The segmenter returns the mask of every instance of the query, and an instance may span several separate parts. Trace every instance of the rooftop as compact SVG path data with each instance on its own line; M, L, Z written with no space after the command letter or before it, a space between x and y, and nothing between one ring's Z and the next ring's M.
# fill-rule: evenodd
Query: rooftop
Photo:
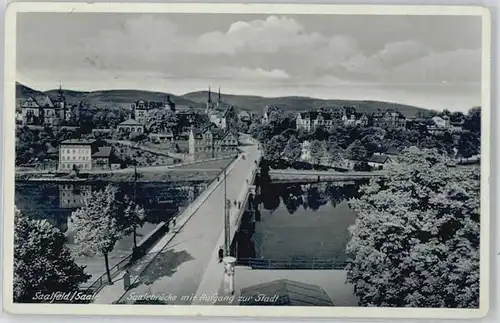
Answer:
M125 121L124 121L119 124L119 126L122 125L126 125L133 126L131 125L138 126L142 126L142 124L137 121L133 119L129 119Z
M97 141L96 140L82 139L68 139L61 142L62 145L68 144L66 145L90 145Z
M92 153L92 157L110 157L112 149L111 147L99 147L97 153L96 151L93 155Z
M390 158L389 156L385 155L374 155L367 161L371 162L382 163L382 164L387 162Z
M241 290L242 299L248 300L239 304L241 305L281 305L304 306L334 306L332 301L323 288L316 285L308 284L287 279L281 279L248 287ZM274 296L276 300L271 303L264 301L259 302L259 295L265 295L270 299Z

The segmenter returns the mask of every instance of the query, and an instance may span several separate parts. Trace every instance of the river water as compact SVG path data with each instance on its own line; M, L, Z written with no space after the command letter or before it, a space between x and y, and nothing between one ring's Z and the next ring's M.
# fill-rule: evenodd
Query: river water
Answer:
M72 212L82 205L83 194L87 191L104 189L107 183L98 183L90 185L67 183L50 183L16 182L15 191L15 199L16 205L22 213L37 219L45 219L65 233L67 237L67 245L72 250L76 248L74 241L74 233L70 217ZM138 241L151 232L160 222L169 220L173 215L187 206L208 186L206 182L187 182L185 183L137 183L136 190L137 203L145 208L146 218L143 225L137 229ZM133 236L130 235L117 242L113 251L109 256L110 266L112 266L131 253L133 246ZM100 255L90 258L76 258L77 263L87 266L86 271L93 276L84 286L91 283L99 276L104 273L104 260ZM114 183L118 189L132 198L134 194L134 183Z
M359 197L359 188L365 181L345 183L286 184L268 184L262 188L262 197L259 207L259 211L254 219L248 218L241 228L241 233L238 237L238 257L245 258L301 260L317 259L334 260L341 263L346 259L345 248L349 238L348 227L354 223L356 218L356 212L349 207L348 199Z

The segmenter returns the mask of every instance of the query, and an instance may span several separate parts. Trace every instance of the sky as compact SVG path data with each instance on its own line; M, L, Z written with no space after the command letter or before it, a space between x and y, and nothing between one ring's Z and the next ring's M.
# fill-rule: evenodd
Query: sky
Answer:
M253 95L272 97L285 96L305 96L327 99L379 100L413 105L436 110L464 111L481 103L481 18L473 16L296 15L230 14L135 14L99 13L19 13L17 20L17 44L16 75L17 81L38 90L55 89L61 81L63 88L86 91L114 89L131 89L167 92L178 95L201 90L221 88L222 93Z

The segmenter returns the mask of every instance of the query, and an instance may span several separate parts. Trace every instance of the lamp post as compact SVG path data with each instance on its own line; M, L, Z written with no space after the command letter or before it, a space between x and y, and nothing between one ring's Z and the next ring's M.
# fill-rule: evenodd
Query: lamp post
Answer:
M227 172L225 167L223 171L224 191L224 221L225 243L224 247L225 251L225 255L228 256L230 255L230 211L229 213L230 207L230 202L227 198Z
M137 162L134 158L133 160L134 168L134 180L133 193L133 197L134 211L137 204L136 198L136 194L137 176L138 178L137 169ZM134 219L133 241L134 245L134 249L137 248L137 225L136 221L139 219Z

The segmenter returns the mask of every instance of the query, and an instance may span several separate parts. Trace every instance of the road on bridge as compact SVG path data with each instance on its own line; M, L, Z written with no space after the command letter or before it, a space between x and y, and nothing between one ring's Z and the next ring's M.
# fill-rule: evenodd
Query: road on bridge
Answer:
M195 294L204 278L221 279L223 271L223 267L214 256L217 252L224 230L224 193L223 176L220 176L220 183L175 235L168 239L162 239L151 249L149 253L128 270L132 276L132 287L124 294L123 281L119 280L113 285L107 286L99 293L95 303L101 303L108 304L120 300L120 303L133 303L145 295L153 296L169 304L190 304L192 299L181 300L182 297L188 297ZM257 166L254 161L259 157L257 145L242 147L246 158L238 158L234 167L227 173L226 186L227 198L232 201L238 200L246 182ZM217 288L221 283L220 279Z

